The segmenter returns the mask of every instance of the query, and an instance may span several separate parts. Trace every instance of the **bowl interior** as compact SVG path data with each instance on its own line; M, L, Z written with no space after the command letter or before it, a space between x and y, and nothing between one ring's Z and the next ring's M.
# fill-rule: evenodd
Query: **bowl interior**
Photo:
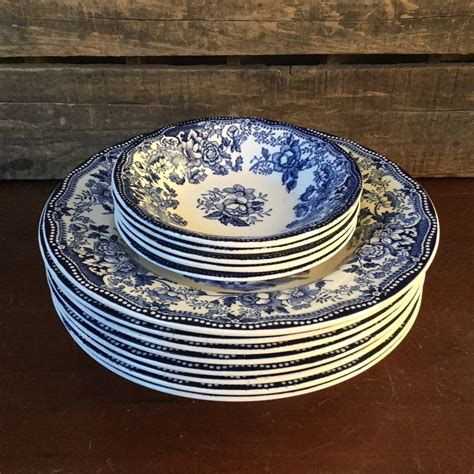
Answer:
M179 232L183 230L203 236L258 238L283 234L289 231L306 231L330 222L348 209L355 199L360 181L356 165L342 150L315 135L288 125L251 119L216 119L170 127L146 138L140 143L127 151L122 158L119 192L129 205L142 216Z

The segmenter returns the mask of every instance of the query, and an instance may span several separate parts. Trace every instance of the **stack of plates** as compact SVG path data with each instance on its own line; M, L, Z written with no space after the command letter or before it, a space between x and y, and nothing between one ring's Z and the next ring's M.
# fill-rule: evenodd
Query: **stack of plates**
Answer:
M297 129L333 146L334 154L340 147L360 169L363 187L355 232L350 241L334 255L312 268L277 279L253 281L211 280L206 274L191 278L165 268L145 252L142 237L156 238L163 230L127 203L117 181L117 162L125 166L141 145L162 135L163 131L145 136L140 136L99 153L68 175L47 202L40 221L39 238L54 305L67 330L81 348L102 365L123 377L150 388L187 397L228 401L253 401L294 396L328 387L361 373L391 352L410 330L418 313L425 274L435 254L439 233L435 211L425 191L396 165L385 158L350 141L316 132ZM287 133L270 140L269 157L279 148L282 154L301 156L303 147L291 149ZM202 143L185 130L181 138L195 154L205 154ZM190 223L192 214L181 214L181 204L176 207L177 215ZM197 121L179 125L193 128L202 123ZM253 120L233 120L251 127ZM183 153L189 161L192 156L187 148ZM217 161L223 164L227 158L224 153ZM289 160L288 177L295 163ZM225 125L230 119L213 119ZM180 161L177 152L168 159ZM185 244L177 244L188 250L189 238Z
M339 252L350 240L355 230L363 180L357 165L343 149L312 131L280 123L253 119L213 119L192 123L174 125L149 135L126 148L117 160L112 182L117 230L126 244L142 257L155 265L187 276L216 281L266 281L292 275L321 264Z

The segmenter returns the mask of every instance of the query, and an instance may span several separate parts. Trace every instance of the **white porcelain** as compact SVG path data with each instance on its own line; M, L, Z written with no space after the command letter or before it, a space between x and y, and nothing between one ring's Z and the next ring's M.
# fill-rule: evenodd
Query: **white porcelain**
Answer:
M118 232L128 247L135 251L142 257L158 267L170 270L189 277L202 278L211 281L247 282L260 281L267 281L273 279L277 279L299 273L322 263L331 258L345 246L352 237L356 226L356 221L352 224L333 240L319 251L303 257L280 263L268 264L259 263L252 265L243 265L231 266L223 264L213 264L185 259L157 251L143 243L139 244L131 238L121 226L121 222L116 222Z
M332 142L310 130L272 121L237 117L233 118L213 118L175 124L143 136L135 143L124 150L117 160L112 182L113 195L130 213L168 235L206 244L223 242L230 247L248 246L249 242L258 243L266 241L279 245L310 236L339 217L360 198L361 176L357 166L348 154Z
M346 231L351 227L355 227L357 220L357 212L354 213L350 220L345 221L338 226L330 233L314 241L298 247L280 252L264 252L244 254L242 253L231 255L227 252L218 253L208 250L207 251L201 250L194 252L186 247L174 244L171 246L163 244L161 240L152 238L149 233L143 232L121 213L116 210L114 214L117 227L123 230L128 239L134 241L143 246L148 250L158 256L167 257L170 253L176 258L181 258L180 263L187 264L187 262L195 260L207 263L216 263L220 265L231 264L235 265L240 264L247 265L267 263L279 263L314 254L323 250L329 245L335 241ZM188 264L192 267L192 262Z
M364 189L358 226L345 260L332 272L313 281L302 280L298 287L256 288L247 292L231 294L227 291L174 279L170 274L151 271L134 260L119 243L113 219L113 203L109 193L111 171L122 150L135 140L108 149L92 158L68 176L49 199L41 222L41 239L44 258L57 267L65 279L87 295L117 314L157 322L164 327L203 334L242 337L274 336L302 332L338 323L353 317L354 312L368 315L390 301L428 267L436 251L438 239L438 222L432 205L423 189L395 165L383 157L350 142L337 138L331 138L352 155L364 175Z

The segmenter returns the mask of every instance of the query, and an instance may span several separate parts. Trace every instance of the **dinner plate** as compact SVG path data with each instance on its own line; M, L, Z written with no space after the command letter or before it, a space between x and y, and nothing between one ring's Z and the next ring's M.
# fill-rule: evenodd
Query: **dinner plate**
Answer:
M321 373L301 379L283 382L279 385L271 383L262 387L244 386L246 387L236 386L231 389L228 388L224 390L209 388L212 384L206 388L201 388L199 383L184 387L182 382L170 378L158 381L156 377L129 364L125 364L119 360L114 360L87 345L68 325L67 321L63 321L68 330L79 346L97 361L110 370L127 379L150 388L164 392L187 397L221 401L253 401L287 397L307 393L334 385L354 376L367 369L388 355L404 338L413 324L417 314L416 308L400 328L387 338L385 342L363 356L348 363L340 365Z
M421 286L424 278L424 274L419 275L413 283L398 294L393 301L387 301L385 305L380 305L375 312L354 313L350 318L343 318L334 324L330 322L319 325L317 329L296 333L265 337L234 337L194 333L156 324L156 319L152 318L138 319L119 312L115 311L79 290L60 274L58 268L45 257L49 277L57 288L82 311L93 314L98 318L104 318L107 322L119 325L125 331L129 329L139 330L146 334L195 344L200 343L222 345L255 345L281 342L285 344L296 340L314 338L324 336L329 332L333 332L366 322L380 320L386 313L398 310L404 303L404 298L409 298L417 286Z
M351 142L335 137L328 137L351 154L362 172L364 188L356 233L351 242L349 256L335 271L315 281L306 282L295 288L230 294L211 287L196 287L153 272L134 261L120 244L113 217L113 204L109 189L112 169L119 153L136 139L109 148L93 157L70 174L48 200L41 226L48 254L67 279L81 291L112 309L139 319L150 317L163 325L197 333L255 337L302 332L350 317L356 312L362 316L393 300L400 291L408 286L432 261L438 241L438 223L432 204L423 189L396 165L379 155Z
M396 303L378 314L357 322L338 328L334 328L318 334L309 333L302 333L301 338L285 340L277 342L271 341L260 341L254 344L248 343L245 339L231 342L216 338L211 341L198 339L195 335L190 341L191 336L184 340L179 337L186 337L179 334L170 336L162 333L158 335L144 332L140 326L131 327L118 324L114 321L92 310L69 298L51 282L54 291L58 299L68 307L81 314L86 314L101 324L138 339L167 347L186 350L193 350L197 347L199 352L211 352L224 354L229 352L249 354L263 352L269 353L286 352L291 349L305 349L318 346L343 339L372 329L374 325L388 319L392 315L399 313L410 299L414 297L417 288L414 288Z
M68 311L84 324L102 334L106 333L115 339L137 349L180 360L185 360L199 362L203 358L207 358L206 363L233 365L246 365L250 359L260 360L264 363L285 362L305 359L345 348L346 353L350 344L356 351L358 343L366 338L380 334L396 319L405 311L407 306L414 303L422 288L418 288L416 293L404 302L403 306L394 311L389 311L378 318L365 324L326 334L313 338L278 344L272 343L253 346L229 345L211 345L202 343L186 344L167 339L152 337L135 331L125 330L120 326L112 325L107 321L97 318L96 314L82 311L79 307L66 299L53 286L52 291L53 297L59 306Z
M361 355L367 351L398 329L403 322L418 306L420 296L419 294L405 307L402 312L386 323L383 327L371 334L347 345L340 345L339 349L330 350L323 347L315 351L304 352L296 351L303 358L293 357L289 360L277 354L269 358L264 355L247 355L234 359L230 356L207 354L193 354L182 350L178 356L177 351L159 351L150 346L139 349L154 355L147 364L151 366L155 360L156 356L165 357L174 362L186 360L193 363L194 368L205 368L205 364L211 364L214 371L213 377L221 377L223 381L228 378L242 378L245 371L246 378L261 377L266 365L271 364L282 364L286 368L286 372L279 371L278 375L266 372L263 377L283 376L287 372L301 372L303 364L305 373L314 369L320 370L328 364L333 364L337 361L347 362L353 360L355 354ZM71 327L83 337L96 344L104 347L108 346L114 352L112 347L104 342L117 341L126 345L128 350L122 353L118 358L125 360L130 360L129 354L133 354L133 348L137 346L128 340L124 342L115 332L103 327L97 329L86 315L80 315L63 305L53 296L53 301L58 312L62 318L67 320ZM249 366L254 366L253 372L249 370ZM174 369L177 374L180 370ZM226 367L222 371L222 366Z
M297 370L307 370L326 363L327 357L318 356L304 360L300 360L281 362L263 363L250 360L244 365L227 365L225 360L218 364L203 363L174 359L165 355L158 355L147 350L139 350L115 339L110 335L104 332L98 332L92 328L80 323L76 316L76 320L70 324L77 329L82 336L94 344L113 353L113 357L136 361L151 367L158 368L168 372L203 375L211 377L253 377L257 376L281 374ZM330 355L335 360L347 357L347 353L339 350Z
M203 380L207 377L192 377L192 380L200 380L204 383L211 383L211 379L226 383L227 379L252 379L276 378L281 377L289 379L293 378L292 374L302 371L306 372L316 370L320 372L340 363L350 362L357 356L364 354L382 341L400 326L416 305L418 301L413 301L404 313L386 325L383 331L378 332L370 337L362 338L358 344L348 344L344 349L321 353L307 359L290 361L287 363L275 361L276 364L282 364L286 370L273 374L265 371L263 365L268 364L267 360L260 363L260 359L248 359L246 366L241 365L234 366L228 365L226 370L221 370L218 365L214 365L214 371L209 381ZM64 307L57 305L57 310L61 317L67 320L71 327L83 337L99 347L106 347L106 344L102 344L103 338L92 329L79 318ZM129 356L124 354L118 356L114 354L115 358L120 359L127 363L133 359ZM160 368L157 373L169 378L169 371ZM202 362L196 362L192 365L196 368L203 367L206 363L204 357ZM182 378L179 371L175 369L174 372L177 379ZM153 366L153 360L145 364L148 368ZM56 306L58 300L53 300ZM108 340L114 340L111 335ZM176 362L181 359L171 359Z

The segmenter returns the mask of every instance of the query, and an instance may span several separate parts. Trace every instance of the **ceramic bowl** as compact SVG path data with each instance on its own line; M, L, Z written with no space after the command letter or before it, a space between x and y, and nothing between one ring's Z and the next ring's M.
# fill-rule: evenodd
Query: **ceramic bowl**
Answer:
M348 154L339 147L312 131L283 123L249 118L212 118L172 125L143 136L140 142L127 147L118 159L114 170L112 191L115 199L139 220L168 235L198 243L219 243L231 247L248 246L249 242L262 243L270 241L275 245L291 242L316 233L348 211L360 197L362 180L358 167Z
M299 239L292 242L280 245L268 241L257 243L248 242L249 247L229 247L223 246L220 242L204 244L192 242L188 240L171 236L155 229L149 224L139 220L132 215L132 214L115 200L114 205L114 218L124 224L128 225L146 241L150 239L157 244L194 254L211 254L219 258L224 254L226 257L248 259L271 256L277 253L295 253L302 249L302 247L316 246L320 242L332 235L337 231L347 227L358 214L360 206L359 200L345 213L336 219L329 225L309 237Z
M120 222L116 222L118 232L126 246L145 260L157 266L192 278L202 279L206 281L237 282L266 281L285 277L296 274L322 264L342 250L351 238L354 232L356 221L335 239L318 251L306 256L277 263L264 263L250 264L240 263L235 265L219 263L210 263L178 257L172 254L157 252L152 247L134 240L121 225Z
M198 248L191 248L184 240L176 241L164 239L160 236L139 225L116 208L114 217L117 224L126 231L130 239L145 246L149 246L158 252L162 252L189 259L223 264L230 263L234 264L243 263L249 264L279 262L304 256L321 250L343 233L356 222L358 214L358 208L345 220L339 224L332 227L316 238L304 240L293 246L264 248L251 250L259 250L246 253L238 253L219 248L202 247Z

